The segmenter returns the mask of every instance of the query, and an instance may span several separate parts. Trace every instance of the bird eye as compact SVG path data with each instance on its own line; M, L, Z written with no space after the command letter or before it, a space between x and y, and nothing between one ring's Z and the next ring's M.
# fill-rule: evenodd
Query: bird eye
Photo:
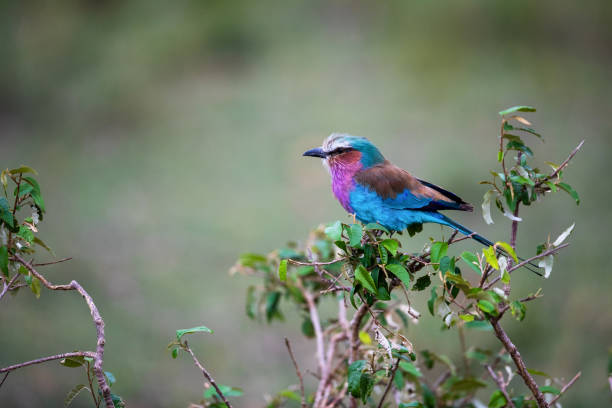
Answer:
M330 155L336 155L344 153L355 149L352 148L350 147L339 147L330 152Z

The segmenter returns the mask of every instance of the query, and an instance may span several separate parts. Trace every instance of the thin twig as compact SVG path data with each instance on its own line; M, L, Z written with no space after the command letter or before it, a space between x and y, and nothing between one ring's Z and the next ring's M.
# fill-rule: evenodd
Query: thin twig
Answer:
M10 372L17 369L54 360L63 359L71 357L86 357L95 358L95 353L86 351L84 352L75 352L65 353L44 357L37 359L13 365L0 369L0 373L5 373Z
M561 398L568 389L580 378L582 372L578 372L565 386L563 386L559 394L557 395L551 400L549 404L552 405L560 398Z
M499 376L496 375L493 370L491 366L487 364L485 367L490 375L497 384L500 390L504 396L506 400L507 404L506 407L512 408L516 408L510 397L506 389L506 385L503 380L503 377Z
M285 337L285 343L290 356L296 371L296 373L298 377L300 385L301 399L301 406L304 408L307 406L306 404L304 387L302 375L297 363L294 355L289 341L287 337Z
M68 257L66 258L60 259L55 261L43 263L35 263L31 265L33 266L44 266L51 265L64 262L69 261L73 259L72 257Z
M389 381L378 404L378 408L382 408L385 399L392 386L394 377L399 365L400 360L399 356L396 362L391 371L391 373Z
M6 372L1 382L0 383L0 388L1 388L7 378L10 373L11 372Z
M311 320L315 333L317 348L317 354L319 367L321 371L321 375L323 376L323 372L325 369L325 358L324 345L323 334L317 309L312 294L303 288L303 294L307 303Z
M298 261L288 258L287 261L292 264L303 266L316 266L329 265L337 263L346 260L346 258L341 258L326 262L304 262Z
M539 407L542 408L548 408L549 406L545 399L543 394L538 387L536 382L528 371L519 351L509 338L507 334L501 326L497 318L489 319L493 327L496 336L502 343L507 352L509 353L517 368L518 373L523 379L525 383L535 398Z
M569 243L565 243L556 247L548 249L548 250L541 253L523 261L507 269L507 272L510 273L533 261L558 252L560 250L570 245ZM498 277L487 284L487 286L483 289L488 290L490 288L502 278Z
M196 365L202 372L207 381L214 387L218 395L222 400L226 404L227 408L232 408L231 404L230 404L225 396L220 389L215 381L211 375L200 362L195 355L189 346L186 339L183 344L185 350L190 354Z
M582 140L573 150L560 166L549 175L546 179L547 180L551 179L557 176L557 174L567 166L572 158L574 157L585 142L585 140ZM536 187L542 184L544 182L537 182Z
M0 299L2 299L2 298L6 293L19 277L21 275L18 273L16 273L13 277L8 283L4 282L2 291L0 294Z

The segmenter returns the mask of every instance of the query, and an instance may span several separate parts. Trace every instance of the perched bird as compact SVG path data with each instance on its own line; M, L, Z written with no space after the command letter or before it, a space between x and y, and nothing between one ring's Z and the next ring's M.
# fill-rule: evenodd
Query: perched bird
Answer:
M448 226L472 238L485 246L494 245L491 241L452 220L437 211L446 210L473 211L473 207L454 194L440 187L417 178L386 160L377 148L366 138L337 133L333 133L324 142L322 146L307 151L302 155L321 158L331 176L334 195L346 211L363 223L377 223L392 231L403 231L413 224L434 223Z

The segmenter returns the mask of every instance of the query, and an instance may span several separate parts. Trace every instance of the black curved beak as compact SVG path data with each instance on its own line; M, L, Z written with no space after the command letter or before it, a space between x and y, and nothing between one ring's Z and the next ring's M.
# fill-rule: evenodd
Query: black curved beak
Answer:
M326 157L326 153L319 147L308 150L309 151L303 152L303 156L308 156L315 157L324 158Z

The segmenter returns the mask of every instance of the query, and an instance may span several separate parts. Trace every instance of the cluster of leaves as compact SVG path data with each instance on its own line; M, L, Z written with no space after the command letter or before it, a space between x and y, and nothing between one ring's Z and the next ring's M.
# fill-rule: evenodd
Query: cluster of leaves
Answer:
M27 166L22 166L18 168L3 170L0 174L0 182L2 186L3 194L0 198L0 270L3 280L7 283L13 279L15 274L22 274L24 281L38 299L41 292L41 282L24 267L15 262L12 258L15 253L31 255L35 252L34 244L38 245L50 252L53 251L37 236L38 230L37 225L43 218L45 211L45 206L39 183L34 177L38 173L33 169ZM32 210L19 221L20 215L24 214L27 207ZM15 294L21 286L14 286L10 293Z
M27 268L15 259L15 255L33 257L38 246L55 255L49 246L38 236L39 230L39 224L42 220L46 211L40 185L35 177L39 174L32 168L28 166L21 166L13 169L6 169L0 172L0 182L2 186L2 193L0 200L0 286L13 295L17 294L21 287L29 287L36 298L40 298L42 285L40 280ZM68 393L65 399L65 406L68 406L81 391L85 390L89 391L96 406L101 405L102 397L93 373L93 359L89 357L77 356L61 360L61 364L66 367L84 367L88 378L88 385L78 384ZM124 407L122 398L115 394L111 394L115 407ZM111 387L116 381L111 372L105 372L106 378Z
M489 384L497 388L488 398L490 408L509 405L506 395L510 395L514 407L537 407L533 396L521 394L512 389L502 391L489 376L486 368L496 369L502 365L508 376L497 375L508 386L515 374L509 354L473 347L463 349L461 354L464 362L461 369L447 356L428 350L416 351L405 335L408 324L417 322L420 315L412 306L410 292L429 290L428 309L431 315L441 320L443 330L476 330L493 331L492 322L497 322L509 311L518 322L526 318L527 302L541 297L541 291L521 297L512 295L510 289L511 272L521 266L513 247L507 242L500 241L478 252L466 251L456 255L450 252L451 245L459 239L433 240L419 253L404 253L399 238L379 224L346 224L338 221L312 232L302 250L294 242L267 255L249 253L241 256L231 271L262 277L262 284L248 287L245 311L250 318L267 321L282 320L281 301L296 305L303 317L301 326L304 336L313 337L317 334L307 299L312 298L318 306L324 298L342 298L357 311L366 306L368 312L358 324L359 335L358 356L354 361L339 352L341 362L334 373L336 380L334 394L341 396L345 386L349 395L368 406L379 406L380 393L388 386L393 388L394 396L400 407L427 407L476 406ZM485 194L483 209L485 219L490 222L490 203L493 199L501 211L516 222L519 202L528 205L547 192L563 189L579 202L577 193L562 180L563 167L551 163L553 173L544 174L529 165L526 159L534 154L519 136L508 132L521 132L541 137L526 119L513 113L535 111L532 107L518 106L499 113L503 116L499 158L503 171L493 173L492 189ZM554 252L572 232L572 226L551 243L542 244L536 252L548 278ZM321 321L324 334L342 330L339 315ZM298 394L289 399L285 390L271 401L269 407L280 407L290 400L300 401ZM504 160L509 151L517 151L516 164L507 170ZM559 394L560 390L548 384L540 387L542 393ZM427 375L436 365L442 373L435 381ZM410 237L422 230L419 224L408 230ZM305 399L311 404L315 398L308 394ZM539 371L530 370L531 374L547 375Z
M498 160L502 165L501 172L491 171L492 181L482 181L481 184L487 184L493 187L485 193L482 206L484 219L489 224L493 223L490 212L490 205L493 200L497 207L504 215L513 220L519 218L514 215L519 203L528 206L546 193L562 190L566 192L579 204L580 200L578 193L568 184L562 181L563 177L563 171L560 165L549 161L545 163L552 168L552 173L543 173L539 168L531 166L527 161L534 156L532 149L524 142L522 135L535 136L542 141L542 136L532 128L532 124L524 117L519 115L518 112L536 112L535 108L528 106L517 106L498 112L502 117L500 132L500 143L498 153ZM505 162L507 155L512 152L517 153L514 165L508 169Z
M68 407L73 401L82 391L86 391L90 393L95 406L98 408L103 400L102 392L97 388L97 384L95 380L94 365L93 358L85 356L73 356L61 360L60 364L69 368L73 368L84 367L88 383L89 384L78 384L71 390L67 394L64 401L64 406ZM117 408L125 408L125 403L119 395L111 393L111 397L114 405ZM104 375L109 386L111 387L117 382L115 377L110 371L105 371Z

